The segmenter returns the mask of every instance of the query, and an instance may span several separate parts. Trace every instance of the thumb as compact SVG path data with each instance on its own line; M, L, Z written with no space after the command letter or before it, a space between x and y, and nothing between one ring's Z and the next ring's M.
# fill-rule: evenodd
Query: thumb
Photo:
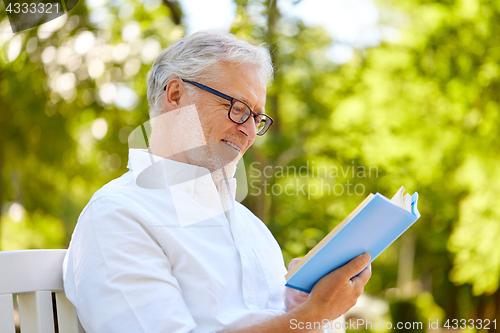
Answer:
M300 262L301 258L294 258L290 261L289 265L288 270L292 269L294 266Z
M337 269L338 274L339 274L344 277L348 280L352 278L352 277L360 272L369 264L371 257L368 253L365 253L351 260L351 261Z

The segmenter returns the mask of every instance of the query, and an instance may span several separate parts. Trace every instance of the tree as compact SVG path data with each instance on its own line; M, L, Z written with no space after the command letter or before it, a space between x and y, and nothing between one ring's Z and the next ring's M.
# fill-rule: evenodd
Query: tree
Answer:
M1 60L0 115L0 196L2 203L15 203L4 205L11 214L0 214L1 249L14 249L40 247L62 247L67 245L78 216L93 192L107 182L125 172L127 156L127 138L131 130L149 118L146 96L146 74L154 58L170 41L183 35L185 29L181 24L182 12L176 1L164 1L165 7L158 1L135 2L127 1L119 4L110 2L96 8L88 8L82 2L67 15L38 27L16 34L2 34L0 56ZM2 31L8 30L8 21L2 9ZM27 212L23 221L23 211Z
M496 42L500 26L500 5L487 1L433 2L418 0L380 1L381 31L392 32L377 48L357 50L351 62L338 66L327 57L329 47L337 40L322 28L305 26L300 20L281 15L277 0L237 0L237 12L231 32L253 44L266 43L277 71L268 92L267 112L277 121L268 134L258 139L245 157L250 191L244 203L267 224L281 244L286 260L303 255L348 214L368 193L377 191L390 196L403 184L410 192L419 191L422 217L414 227L376 260L367 292L382 298L398 287L398 272L411 268L408 301L429 313L444 308L447 318L487 319L500 317L500 250L496 245L500 236L500 208L495 204L499 186L498 144L499 68L500 52ZM78 215L95 190L125 171L126 139L131 130L147 120L146 75L155 54L171 40L183 36L182 15L177 2L152 0L142 3L125 1L119 8L110 2L99 9L78 5L64 22L50 31L49 25L11 36L0 35L1 82L0 91L0 201L22 205L4 205L10 212L1 216L2 249L66 246ZM22 206L27 211L24 223L13 223L12 216L22 216ZM405 256L414 263L403 267Z
M255 187L261 187L245 200L269 226L282 246L287 259L303 255L350 212L369 192L394 193L403 184L409 191L419 191L422 217L409 233L386 251L374 264L374 276L367 290L382 296L388 288L396 287L399 248L414 237L413 294L429 292L446 313L447 318L494 318L500 315L498 284L500 276L500 255L496 244L500 238L499 213L496 206L497 186L498 116L498 50L495 37L498 30L499 6L490 2L431 3L411 0L396 3L384 2L380 4L382 25L396 27L400 34L398 42L393 38L370 50L359 50L351 62L338 67L327 58L326 51L333 41L321 28L310 28L295 20L278 16L276 7L262 1L238 1L238 19L233 27L233 33L248 36L256 42L266 42L273 57L277 73L269 92L267 111L280 121L280 126L252 150L248 163L259 162L262 170L254 172ZM364 190L362 195L348 195L349 184ZM279 170L298 170L303 166L304 174L281 174ZM294 190L292 196L279 192L287 185ZM268 178L262 171L268 164L273 167ZM256 7L267 21L255 19ZM358 172L364 168L373 174Z

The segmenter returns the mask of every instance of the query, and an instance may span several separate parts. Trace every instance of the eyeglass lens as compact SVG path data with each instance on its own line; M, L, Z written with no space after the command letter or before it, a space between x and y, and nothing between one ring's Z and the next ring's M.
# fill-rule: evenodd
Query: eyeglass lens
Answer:
M230 116L231 120L240 124L245 122L249 118L251 114L251 110L244 104L236 100L232 105ZM257 134L260 134L267 130L266 125L269 121L265 115L257 115L254 117L254 121L256 128Z

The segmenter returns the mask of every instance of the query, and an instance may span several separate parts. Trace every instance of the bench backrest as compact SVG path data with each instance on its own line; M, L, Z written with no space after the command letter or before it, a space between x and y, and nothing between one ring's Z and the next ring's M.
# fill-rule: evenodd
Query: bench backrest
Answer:
M59 333L85 333L81 327L74 307L64 294L62 275L62 265L66 250L24 250L20 251L0 251L0 332L5 333L15 333L14 312L14 306L13 297L17 296L21 333L54 333L56 324ZM56 320L54 318L52 292L55 296Z

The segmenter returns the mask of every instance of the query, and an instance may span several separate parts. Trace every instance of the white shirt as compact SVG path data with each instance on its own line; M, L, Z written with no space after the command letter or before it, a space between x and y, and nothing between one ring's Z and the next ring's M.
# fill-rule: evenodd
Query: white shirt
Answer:
M96 192L79 217L64 263L63 272L64 286L67 297L74 304L83 327L87 333L98 332L212 332L224 329L236 329L251 326L284 313L285 267L280 247L266 226L244 206L234 201L235 179L230 179L217 189L207 169L160 158L138 149L130 149L128 173L112 181ZM157 162L151 167L152 159Z

